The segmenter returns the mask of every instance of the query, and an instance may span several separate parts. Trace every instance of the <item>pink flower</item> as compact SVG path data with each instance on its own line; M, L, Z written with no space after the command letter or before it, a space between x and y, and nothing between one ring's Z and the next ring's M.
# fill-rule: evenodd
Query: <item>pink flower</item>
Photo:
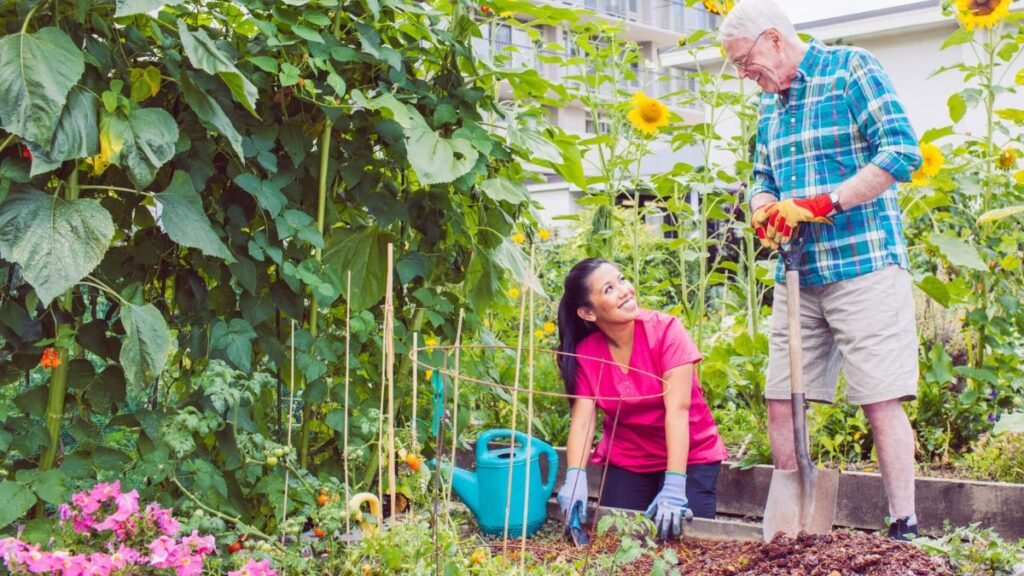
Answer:
M151 555L149 563L154 566L160 568L170 567L178 553L178 546L175 540L167 536L160 536L149 545Z
M60 562L47 552L41 551L38 545L30 546L25 550L22 551L20 561L26 565L30 573L42 573L51 571L60 567Z
M84 515L90 515L96 512L100 507L102 501L95 498L92 492L81 492L73 495L72 498L72 503L79 507ZM93 492L97 489L94 487Z
M89 576L109 576L115 569L114 563L108 555L99 552L90 554L88 565L83 574Z
M116 511L109 516L102 522L95 526L95 530L116 530L122 527L125 522L134 514L138 512L139 508L138 503L138 494L135 489L130 492L116 495L115 500L117 506Z
M216 548L216 542L214 536L207 536L203 537L199 535L198 530L194 530L192 534L182 539L182 545L197 554L202 555L207 555L213 552Z
M250 559L244 567L241 570L228 572L228 576L276 576L276 572L269 565L269 560L263 560L258 562L254 560Z
M127 565L133 565L137 563L140 555L136 550L122 544L119 548L110 555L111 562L114 568L119 570L123 568Z
M202 574L203 561L201 556L182 556L175 564L175 568L177 576L198 576Z
M180 529L180 525L173 516L170 510L162 508L154 502L147 506L146 513L154 519L159 530L164 534L171 536L177 535Z

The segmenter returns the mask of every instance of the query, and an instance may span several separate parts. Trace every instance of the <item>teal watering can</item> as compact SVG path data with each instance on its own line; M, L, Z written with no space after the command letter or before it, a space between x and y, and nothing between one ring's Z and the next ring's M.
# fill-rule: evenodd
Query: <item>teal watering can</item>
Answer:
M528 506L525 530L528 537L540 528L547 516L547 502L554 488L558 466L558 455L549 444L518 431L514 433L508 429L492 429L485 431L476 441L476 472L471 472L455 467L453 473L453 489L474 514L482 531L490 536L500 536L504 535L506 502L509 483L509 467L512 469L508 524L508 535L514 538L523 535L523 510ZM489 443L498 439L513 439L520 444L514 450L509 446L493 449L489 449ZM539 462L542 454L546 454L548 462L546 482L542 482ZM529 493L525 494L527 474L529 474ZM530 441L530 459L527 463L527 445Z

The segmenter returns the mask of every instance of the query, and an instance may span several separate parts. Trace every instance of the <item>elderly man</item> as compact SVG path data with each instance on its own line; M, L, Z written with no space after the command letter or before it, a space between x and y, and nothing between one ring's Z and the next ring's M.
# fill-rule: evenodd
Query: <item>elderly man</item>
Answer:
M862 406L871 425L889 503L889 537L906 540L917 536L914 493L914 437L901 402L916 398L918 374L917 339L908 256L894 183L908 180L921 161L916 138L889 79L877 60L863 49L801 41L787 15L770 0L742 0L724 20L719 28L723 49L741 77L755 82L762 88L750 200L751 223L763 245L776 249L798 233L807 240L801 283L801 313L804 370L808 400L833 402L841 363L845 373L848 402ZM796 469L789 380L786 285L780 265L774 297L767 382L769 435L776 468Z

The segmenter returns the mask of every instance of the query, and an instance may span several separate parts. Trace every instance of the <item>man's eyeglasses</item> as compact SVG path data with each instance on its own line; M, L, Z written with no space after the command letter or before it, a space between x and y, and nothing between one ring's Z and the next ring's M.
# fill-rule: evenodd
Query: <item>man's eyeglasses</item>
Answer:
M759 40L767 31L766 29L759 34L757 36L744 56L739 60L733 61L732 64L740 73L748 66L751 53Z

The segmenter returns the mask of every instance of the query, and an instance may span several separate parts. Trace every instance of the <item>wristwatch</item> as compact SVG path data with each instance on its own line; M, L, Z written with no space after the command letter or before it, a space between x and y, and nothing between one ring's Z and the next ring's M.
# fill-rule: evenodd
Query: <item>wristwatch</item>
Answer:
M833 191L829 193L829 197L831 201L832 207L835 213L839 213L843 212L843 208L841 204L839 195L837 191Z

